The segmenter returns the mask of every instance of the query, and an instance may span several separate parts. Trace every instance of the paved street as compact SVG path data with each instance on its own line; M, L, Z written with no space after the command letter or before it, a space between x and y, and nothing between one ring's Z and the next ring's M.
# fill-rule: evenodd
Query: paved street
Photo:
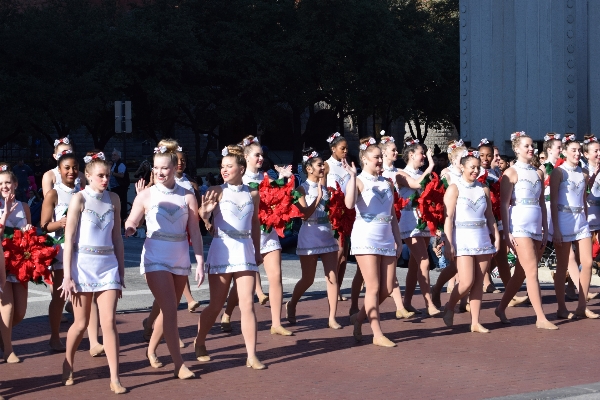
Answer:
M345 326L341 331L328 330L324 280L318 280L298 306L298 324L290 328L296 335L291 337L270 336L270 307L255 305L259 322L258 356L269 368L265 371L254 371L244 367L245 353L239 322L239 309L233 314L233 333L221 333L217 324L211 331L206 345L214 360L203 364L195 361L192 342L195 336L198 314L189 314L183 302L179 315L180 334L186 346L183 353L186 364L201 378L193 381L177 381L172 378L172 364L165 345L161 345L157 353L166 367L159 369L150 368L144 356L145 343L141 339L141 322L152 299L138 269L142 239L128 239L126 243L127 285L117 318L121 342L121 372L123 385L130 389L129 398L175 398L187 399L196 398L306 398L338 397L362 399L390 397L424 399L452 398L475 399L510 396L515 399L544 398L565 398L571 396L594 396L599 388L596 370L600 344L596 340L599 321L559 321L560 330L553 332L536 330L532 307L509 308L507 315L513 322L512 326L501 325L492 313L501 295L485 295L481 322L492 331L488 335L468 333L470 315L456 314L454 329L447 329L439 318L418 318L398 321L394 319L394 306L391 298L382 305L382 330L399 346L392 349L378 348L370 344L371 331L366 323L363 328L364 342L355 344L348 321L349 302L339 303L339 321ZM48 353L47 293L45 288L38 286L31 292L27 318L14 331L16 352L24 362L14 365L0 364L0 394L8 398L37 399L42 398L73 398L98 399L110 396L106 358L90 358L87 340L82 341L76 360L75 387L60 387L60 374L63 355ZM288 297L301 272L295 255L284 256L283 269L285 297ZM544 306L551 319L556 308L554 292L544 287ZM194 297L207 301L207 287L194 290ZM348 288L356 265L350 264L344 288ZM600 302L594 299L589 307L594 311L599 312ZM424 308L422 297L417 296L413 305ZM540 393L527 393L558 388L562 390ZM65 333L69 324L64 323L61 328ZM407 270L398 269L402 278ZM574 310L575 302L568 305Z

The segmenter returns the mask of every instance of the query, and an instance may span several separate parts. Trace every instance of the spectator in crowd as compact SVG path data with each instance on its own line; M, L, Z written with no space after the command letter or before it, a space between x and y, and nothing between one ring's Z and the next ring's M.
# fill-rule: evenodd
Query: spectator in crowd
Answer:
M121 152L114 148L111 156L112 162L110 181L109 185L112 191L117 194L120 200L121 208L120 212L121 222L123 225L127 215L127 195L130 181L126 165L121 159Z
M30 186L29 176L33 177L34 173L32 169L27 165L25 163L23 158L20 158L17 164L13 167L13 172L17 178L18 182L18 186L15 195L17 200L24 202L28 201L27 193Z
M35 183L38 189L42 187L42 178L44 174L48 169L43 165L42 160L39 154L35 154L34 162L32 168L34 175Z
M152 167L149 161L145 160L143 161L142 161L139 167L134 174L134 177L137 182L141 177L144 181L144 187L148 185L150 181L151 177L151 173Z
M505 155L501 155L500 157L499 166L500 171L503 172L507 169L509 168L510 157L509 159L509 157Z

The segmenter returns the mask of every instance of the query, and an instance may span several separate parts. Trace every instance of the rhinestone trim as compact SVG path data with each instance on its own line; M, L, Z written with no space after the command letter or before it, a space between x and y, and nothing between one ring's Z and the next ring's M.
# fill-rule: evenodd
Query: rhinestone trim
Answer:
M513 201L514 205L539 205L539 201L538 199L526 198L522 198L520 199L516 199Z
M186 241L188 237L186 233L182 234L167 233L163 232L155 231L154 232L150 232L147 234L147 238L149 239L165 241L171 242L175 242Z
M558 211L568 213L576 214L583 213L584 209L583 207L576 207L559 204L558 203L557 209L558 207Z
M228 230L224 230L218 229L218 237L221 238L242 239L250 239L251 237L251 231L244 231Z
M359 219L364 221L368 223L373 222L383 223L387 223L391 222L393 218L391 215L371 214L366 213L364 214L360 214L356 213L356 219L359 220Z
M105 255L114 254L114 246L98 246L82 245L74 244L73 251L85 254L98 255Z
M458 230L460 228L463 229L478 229L483 227L486 225L486 221L473 221L469 222L455 222L455 226Z

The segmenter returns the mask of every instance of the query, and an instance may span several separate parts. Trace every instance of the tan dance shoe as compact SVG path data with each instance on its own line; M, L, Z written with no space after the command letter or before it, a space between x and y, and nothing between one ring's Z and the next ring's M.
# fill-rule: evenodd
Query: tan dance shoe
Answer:
M246 365L249 368L251 368L255 370L263 370L267 368L264 364L259 361L258 358L254 357L252 358L247 358Z
M70 386L74 385L73 371L69 370L64 370L64 367L63 370L61 382L63 386Z
M377 346L390 348L392 347L396 347L396 344L390 340L386 337L382 335L382 336L375 338L374 336L373 340L373 344Z
M149 342L151 338L153 331L153 330L152 326L149 327L147 326L148 318L146 318L142 321L143 329L143 338L145 342Z
M346 301L349 299L345 297L340 294L339 296L338 294L338 301ZM388 297L391 297L391 293L390 296Z
M472 324L470 330L471 328L471 332L476 333L489 333L490 331L482 326L482 325L478 323L479 324Z
M559 328L555 325L549 321L545 320L547 321L540 321L536 322L536 328L540 329L551 330L558 330Z
M470 305L469 303L465 303L467 304L463 307L462 305L459 305L459 312L463 313L472 311L471 310Z
M222 332L232 332L232 328L230 320L230 316L226 315L228 314L223 313L221 320L220 326Z
M455 285L452 285L448 284L446 288L446 293L451 294L453 290Z
M507 318L504 312L501 313L497 307L494 312L496 316L500 319L501 323L506 324L511 324L510 320Z
M409 312L413 312L415 314L422 314L422 311L414 308L412 305L408 305L410 306L405 306L405 309Z
M119 380L115 382L111 382L110 385L110 390L116 394L123 394L127 392L127 389L122 386Z
M179 347L181 348L185 348L185 346L184 342L180 339L179 340Z
M529 299L528 296L516 296L511 299L508 306L509 307L514 307L524 303Z
M454 310L449 308L445 308L443 319L444 322L447 327L452 327L453 325Z
M441 316L441 311L434 306L433 305L427 309L427 312L430 317L437 317Z
M156 355L157 354L149 354L149 349L147 349L146 354L146 358L148 359L151 366L152 367L157 369L163 367L163 363L160 361Z
M588 292L587 299L588 302L593 299L597 297L600 293L598 292L596 292L592 293Z
M90 355L93 357L97 357L105 354L104 349L102 344L99 344L90 349Z
M191 313L195 312L196 309L200 306L200 302L198 301L194 301L190 303L188 303L188 311Z
M284 328L280 325L276 327L271 326L270 331L271 335L291 336L294 334L290 331Z
M585 310L577 309L576 308L575 315L578 318L596 319L600 318L600 315L593 312L587 308L583 309Z
M337 330L342 329L342 327L337 321L333 320L334 321L328 321L328 327L332 329Z
M182 365L179 370L180 371L174 371L174 377L182 380L195 378L195 374L191 371L184 365Z
M570 320L575 318L576 317L575 314L574 314L567 311L560 312L562 311L557 311L557 318L560 319L565 319Z
M486 287L484 287L484 293L495 294L502 292L493 285L494 284L490 284Z
M211 360L211 359L208 353L205 345L196 346L196 340L194 340L195 354L198 361L203 362L207 362Z
M397 320L398 319L408 319L414 316L415 314L414 312L410 312L405 309L397 309L395 315Z
M295 325L297 321L296 320L296 311L295 309L291 309L289 302L287 302L285 306L286 314L286 318L290 324L291 325Z
M362 323L358 320L357 315L358 317L358 312L357 314L353 314L350 318L350 323L354 326L353 335L356 341L358 342L362 341Z
M21 361L17 355L13 352L12 352L8 355L4 354L4 360L6 363L13 364L20 363Z
M269 300L269 296L267 295L265 295L259 298L259 304L261 305L265 305Z

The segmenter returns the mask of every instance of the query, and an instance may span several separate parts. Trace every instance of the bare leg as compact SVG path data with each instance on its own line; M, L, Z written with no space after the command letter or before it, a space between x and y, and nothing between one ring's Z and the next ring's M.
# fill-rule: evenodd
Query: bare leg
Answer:
M592 245L591 238L586 238L575 242L577 248L582 269L579 278L579 300L577 310L579 312L586 310L587 298L591 281L592 269Z
M489 270L490 261L493 255L481 255L473 257L474 267L474 278L473 285L470 291L469 299L471 318L472 319L471 323L472 327L479 327L479 318L483 293L483 283L485 271Z
M12 330L16 298L15 291L16 285L23 286L19 283L6 282L2 293L0 293L0 314L1 318L0 327L0 333L2 337L4 357L8 356L13 352L12 341Z
M87 329L88 338L90 343L90 349L94 349L94 347L100 345L99 340L99 315L98 306L96 300L97 293L93 293L91 301L91 307L89 317L88 315L89 320L88 324Z
M292 296L289 302L288 307L289 310L293 310L295 316L295 310L298 302L303 294L312 286L315 277L318 255L303 255L299 256L301 264L302 275L300 279L296 284L293 291Z
M352 282L351 291L351 296L350 315L356 314L359 310L358 306L358 302L362 288L364 280L360 268L357 268L355 275Z
M568 268L569 277L567 279L567 287L565 291L567 296L571 301L577 298L576 290L578 289L579 283L580 274L579 267L579 262L577 261L575 252L572 245L569 255Z
M271 308L272 323L272 327L277 327L281 326L281 310L283 302L283 292L281 266L281 250L276 250L263 255L263 263L269 283L269 300Z
M110 373L111 382L119 382L119 337L116 324L116 313L119 291L117 290L108 290L98 293L97 298L97 302L99 310L100 322L103 334L103 344L105 353L108 361Z
M329 326L335 329L339 328L339 325L336 320L338 296L339 289L337 279L337 263L338 257L336 252L320 254L323 265L327 287L327 294L329 306Z
M151 327L153 326L156 319L160 313L160 308L156 300L154 300L152 306L150 313L147 320L146 325L147 327Z
M257 325L256 316L254 310L254 294L256 273L249 271L239 272L233 274L237 284L239 300L239 304L241 315L241 324L242 332L249 359L256 359Z
M226 318L228 322L231 315L232 315L233 311L238 304L239 300L238 299L237 286L235 280L233 281L233 285L231 288L229 292L229 296L227 299L227 304L226 308L224 312L224 319L226 315Z
M380 279L380 271L379 264L381 260L381 256L375 255L357 255L356 259L364 279L366 288L364 298L364 304L356 316L357 323L361 324L364 319L368 317L375 339L384 335L381 330L379 319Z
M63 269L52 270L52 277L53 285L50 285L51 296L52 296L49 306L48 312L50 325L51 335L49 343L52 350L59 351L64 351L65 349L64 345L61 341L60 336L60 327L63 309L65 302L57 288L61 286L63 281Z
M72 300L74 321L67 334L65 360L63 364L63 371L74 371L74 360L75 354L83 337L83 335L88 325L92 304L93 293L83 292L72 294Z
M208 274L209 287L210 293L210 301L208 306L204 308L202 313L200 315L198 325L198 332L196 340L196 349L201 346L205 345L206 336L214 324L220 311L225 303L233 274Z
M186 282L186 283L186 284L184 288L183 294L186 299L186 301L188 304L188 306L196 302L193 297L192 293L191 292L189 281L189 276Z
M13 328L19 324L24 318L26 313L27 308L28 288L19 283L18 284L12 283L13 296L14 302L13 314L12 325Z
M472 287L475 279L474 264L474 256L461 256L456 258L456 262L459 278L459 283L455 286L444 309L453 311L459 300L468 294Z
M255 291L259 299L260 300L266 296L262 288L260 273L256 271L255 276Z
M555 245L555 247L557 258L557 265L554 280L558 309L557 314L561 317L566 317L569 315L565 300L565 287L566 271L567 271L572 242L564 242L559 245Z
M412 305L411 307L412 298L416 289L417 281L417 270L419 269L419 265L415 258L413 258L412 253L409 257L408 265L408 269L406 277L406 284L404 296L404 304L406 309L412 311ZM412 239L406 239L406 241L410 241Z
M346 239L343 244L342 243L341 238L338 238L338 242L339 248L337 255L338 259L337 282L339 294L339 300L346 300L346 298L341 295L341 288L345 274L347 263L349 248L348 243L350 242Z
M174 363L175 371L179 371L183 364L183 360L180 353L178 326L177 321L177 309L178 301L181 297L187 280L187 276L172 274L166 271L158 271L146 273L146 278L148 285L160 308L160 313L154 324L154 330L149 344L148 351L149 354L155 354L156 348L163 335Z
M427 238L419 237L417 238L410 238L406 242L410 250L411 259L414 259L418 267L417 272L417 279L428 310L429 315L433 316L434 315L439 314L439 310L433 305L430 291L429 268L429 260L427 246ZM407 300L408 294L405 293L405 308L411 311L413 311L408 298ZM408 291L408 276L407 278L407 293ZM409 265L409 273L410 271L410 263Z
M391 294L395 304L397 312L396 313L396 317L399 318L398 313L399 311L401 316L406 317L408 311L404 307L401 292L399 285L396 268L394 268L393 273L392 289Z
M432 287L432 291L431 295L433 304L437 307L441 307L441 302L440 298L441 292L443 288L446 283L450 286L450 281L455 279L453 278L457 273L456 261L452 260L441 272L437 279L436 284ZM454 282L451 286L454 287Z

